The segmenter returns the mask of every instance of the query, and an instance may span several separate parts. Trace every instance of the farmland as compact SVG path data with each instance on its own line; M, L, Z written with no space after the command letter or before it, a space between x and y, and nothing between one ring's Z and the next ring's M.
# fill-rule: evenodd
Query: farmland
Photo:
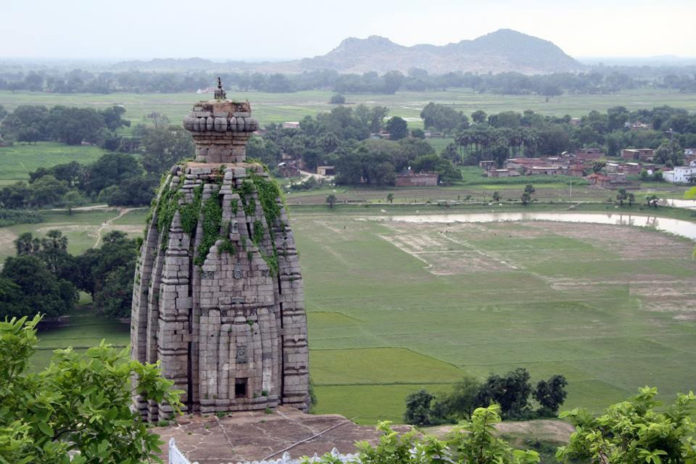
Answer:
M510 110L519 112L529 109L544 115L569 116L578 117L585 114L591 109L602 111L617 105L625 106L629 110L667 105L692 111L696 110L696 94L685 94L656 89L642 89L619 92L607 95L565 95L549 99L536 95L497 95L477 93L471 90L456 90L421 92L398 92L393 95L369 94L350 94L346 96L348 106L363 104L370 106L382 105L390 109L389 115L405 117L412 128L421 127L420 113L424 106L431 102L449 105L468 114L480 109L490 114ZM114 105L124 105L127 111L124 116L134 123L145 122L145 115L156 112L166 115L172 123L178 124L196 101L213 97L192 93L161 94L157 93L140 94L120 93L102 95L94 94L60 94L0 91L0 104L10 111L21 104L64 105L101 109ZM327 111L335 106L328 103L333 91L307 91L290 93L236 92L231 89L227 94L234 99L251 101L254 115L262 125L287 121L299 121L305 116Z
M368 424L380 419L399 420L405 395L422 387L436 392L465 374L483 377L493 372L500 374L519 366L528 368L535 380L559 373L569 378L568 408L583 405L595 411L632 393L643 384L657 385L666 396L693 388L691 360L696 348L694 294L696 263L689 257L694 243L667 235L625 227L541 222L442 225L378 222L349 215L295 214L294 221L305 281L309 322L311 371L319 399L317 412L337 412Z
M378 220L381 215L515 210L526 180L483 179L478 168L466 167L460 184L441 188L330 188L286 194L304 278L309 329L310 370L319 401L316 413L340 413L361 423L401 419L406 395L423 387L433 392L445 390L464 375L485 376L525 366L535 381L560 373L569 379L567 407L584 406L596 412L647 384L659 387L664 398L694 387L693 357L696 352L696 262L691 258L694 242L665 234L623 226L539 222L460 224L413 223ZM420 109L430 101L452 105L466 113L481 109L490 112L531 109L543 114L580 116L590 109L603 110L620 104L630 109L669 105L696 111L696 95L643 90L606 95L553 97L483 95L465 91L348 96L349 104L383 105L418 128ZM43 223L0 228L0 260L14 253L13 241L23 232L43 233L56 227L69 238L69 252L77 254L98 243L99 236L114 228L137 236L145 223L146 211L97 210L76 213L48 212ZM141 124L153 110L166 115L177 125L201 94L152 94L70 95L0 92L0 103L10 110L21 104L88 106L98 108L123 103L128 120ZM41 143L0 148L0 185L25 178L34 169L75 160L88 164L104 153L98 148ZM52 348L91 346L103 338L121 347L128 343L127 327L81 309L72 315L72 327L42 332L34 367L46 364ZM612 200L616 193L549 176L544 182L533 178L538 201L527 210L614 211ZM331 109L329 92L314 91L283 94L229 92L231 97L251 100L255 116L262 124L294 120ZM642 205L646 194L680 198L684 188L645 182L635 200ZM693 212L662 208L655 214L693 220ZM326 196L334 192L339 206L334 211L325 207ZM441 150L449 140L437 138L433 143ZM500 192L501 204L492 204L492 192ZM650 212L637 204L631 211L642 215ZM386 202L387 194L393 193L395 206Z
M319 401L317 413L339 413L367 425L381 419L400 420L405 395L422 388L435 392L445 390L465 374L481 377L526 366L535 381L559 373L569 378L568 408L583 405L595 411L632 393L639 385L657 385L665 396L694 387L692 359L696 351L696 285L696 263L690 258L694 243L674 236L630 227L546 222L463 224L419 224L377 219L400 209L387 206L387 214L376 208L336 211L311 207L291 210L304 278L310 342L310 369ZM42 232L57 226L68 233L73 254L93 245L98 230L116 228L136 234L145 220L145 210L135 210L117 219L117 212L54 213L42 224L3 228L3 257L13 253L10 236L38 226ZM108 322L83 309L73 316L74 327L41 333L41 348L34 360L35 366L45 364L53 347L90 346L102 338L118 346L128 344L127 326Z
M48 168L57 164L62 164L76 161L82 164L86 164L96 161L105 151L97 146L71 146L53 142L41 142L32 144L16 144L12 146L0 147L0 186L12 183L21 180L28 181L29 173L41 167Z

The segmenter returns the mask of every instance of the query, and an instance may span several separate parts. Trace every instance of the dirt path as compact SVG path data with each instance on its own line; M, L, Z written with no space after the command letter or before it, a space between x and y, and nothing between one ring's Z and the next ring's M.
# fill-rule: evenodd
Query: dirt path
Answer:
M119 214L116 216L102 223L100 227L96 230L97 237L96 241L92 248L97 248L101 245L102 239L102 234L106 228L113 226L113 222L119 219L128 213L138 208L118 208Z

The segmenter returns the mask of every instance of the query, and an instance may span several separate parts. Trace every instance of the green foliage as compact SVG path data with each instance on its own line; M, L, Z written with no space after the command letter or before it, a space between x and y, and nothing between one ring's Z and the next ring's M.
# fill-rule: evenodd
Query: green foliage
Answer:
M329 208L333 208L335 204L337 199L335 194L329 194L326 198L326 203L328 204Z
M255 186L258 193L258 198L264 213L269 228L272 228L276 224L281 211L281 206L278 202L278 199L282 199L282 194L277 183L272 179L263 177L252 173L251 179Z
M547 381L542 380L538 382L535 390L532 395L540 405L538 413L541 416L550 416L555 417L559 408L563 403L567 395L565 388L567 385L567 379L562 375L554 375Z
M228 239L230 238L223 238L222 240L222 244L218 247L218 251L221 253L227 253L231 255L235 255L236 253L236 248L233 243Z
M146 399L169 402L177 411L180 405L177 391L170 391L172 383L162 377L156 365L146 365L130 360L126 350L118 351L103 343L81 355L70 349L56 351L51 366L37 374L26 373L28 361L37 344L36 329L40 317L36 316L29 322L26 317L0 323L0 444L0 461L15 463L57 464L140 463L144 461L159 461L159 437L149 432L148 428L130 408L132 397L131 382L135 379L135 391Z
M194 151L194 147L190 134L181 127L151 128L144 128L141 144L144 151L141 162L146 171L151 174L156 175L166 171L181 160L191 156Z
M253 224L253 230L252 241L258 246L260 245L262 241L264 236L264 232L263 223L259 220L255 220Z
M438 394L432 407L430 415L433 423L453 423L463 419L470 419L473 412L477 407L482 406L480 403L480 394L482 386L481 382L474 377L466 376L455 384L450 392Z
M559 407L565 399L567 382L563 375L554 375L547 381L540 381L532 394L541 406L533 413L529 404L529 396L532 390L527 369L519 368L502 376L491 374L483 384L475 378L467 376L455 384L451 392L443 392L435 396L424 390L406 396L406 411L403 419L408 423L416 425L432 425L455 422L464 419L469 419L476 408L494 404L499 405L505 418L514 419L529 419L537 416L554 417Z
M645 201L646 199L646 205L649 207L657 208L659 203L660 198L657 195L654 194L646 196Z
M7 258L0 274L0 317L32 316L39 313L52 317L60 316L72 310L77 299L77 293L74 285L69 281L59 278L50 271L46 263L37 256L29 255L22 255Z
M450 184L457 180L461 180L462 176L460 170L455 168L450 161L434 154L420 156L415 159L412 164L413 169L417 172L427 171L428 172L436 172L438 175L438 179L441 183Z
M420 114L426 128L432 128L440 131L447 132L457 129L466 129L469 125L468 118L461 111L457 111L450 106L429 102L423 109Z
M41 215L34 211L26 210L22 210L0 209L0 227L4 227L16 224L23 224L40 223L43 219Z
M402 118L398 116L394 116L388 120L386 124L385 129L389 132L391 140L399 140L404 138L408 136L408 131L407 122Z
M197 186L193 189L193 199L191 203L184 204L179 208L182 228L189 236L193 236L199 219L203 186L202 184Z
M245 179L242 183L239 192L240 196L246 216L250 217L254 215L256 210L256 203L253 197L253 193L257 190L252 179Z
M76 257L77 269L75 282L78 287L92 295L96 309L111 317L121 318L130 316L132 298L133 278L135 269L137 244L135 240L128 238L125 233L118 231L112 231L105 235L101 247L89 249L81 255Z
M346 100L344 96L340 94L333 94L329 102L331 104L345 104Z
M608 464L629 464L642 462L655 464L666 463L687 463L696 462L696 445L694 438L696 427L692 419L696 397L692 392L677 395L676 401L662 412L655 411L659 404L655 399L657 388L643 387L634 398L610 406L602 416L595 417L580 409L564 412L561 416L569 419L576 427L576 432L571 435L570 443L558 450L557 457L564 462L573 462L573 459L589 459L593 462Z
M431 424L430 414L431 402L435 397L424 389L411 394L406 397L406 409L404 415L404 421L409 424L420 426L429 425Z
M171 185L171 177L167 176L164 180L160 188L159 198L156 207L156 215L157 221L156 226L161 238L161 245L163 249L167 246L170 226L177 210L180 197L178 193L178 186L172 190Z
M203 219L202 220L202 229L203 235L198 250L198 254L194 260L194 263L199 266L203 264L210 249L220 237L220 233L222 218L222 208L218 197L217 192L212 192L210 197L203 203L202 210Z
M539 462L539 454L535 451L515 450L503 440L494 435L494 425L500 421L499 408L494 405L487 408L480 408L473 412L471 421L462 423L443 441L431 437L419 438L414 431L401 434L392 429L389 422L380 422L377 428L382 434L377 445L373 446L366 442L355 443L360 453L355 462L361 464L443 464L447 463L458 464L533 464ZM328 455L324 455L319 462L326 463L334 463L336 459Z
M521 196L521 201L524 206L528 205L532 200L532 194L535 193L535 189L532 184L526 184L525 188Z
M416 437L415 432L409 432L404 434L400 434L391 429L390 422L386 421L378 424L377 428L382 434L376 447L374 447L366 442L357 442L356 445L359 451L358 462L362 464L403 464L416 462L411 451L416 444Z
M529 382L530 378L529 372L523 368L518 368L513 371L508 372L505 376L490 375L484 383L481 388L478 401L482 404L489 404L494 403L499 404L504 418L524 418L529 414L528 409L528 400L532 389Z
M452 451L454 462L461 463L530 464L539 462L539 457L537 451L529 451L515 450L503 440L494 435L494 426L501 421L500 408L496 405L492 405L486 408L479 408L475 410L470 421L462 423L459 427L454 429L447 445Z

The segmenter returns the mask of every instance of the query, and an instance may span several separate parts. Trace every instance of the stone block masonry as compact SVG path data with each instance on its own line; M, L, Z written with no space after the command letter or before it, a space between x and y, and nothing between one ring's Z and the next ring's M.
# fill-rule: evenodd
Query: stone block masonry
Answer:
M185 121L185 127L192 131L196 144L196 161L174 167L161 186L146 232L137 263L132 307L131 332L132 357L142 362L160 362L163 374L174 382L187 411L207 413L264 409L284 404L306 410L309 402L307 329L302 282L293 235L277 188L260 165L245 163L246 140L258 124L250 116L249 104L218 100L199 103ZM135 405L146 420L155 421L170 418L172 410L167 404L148 403L136 396Z

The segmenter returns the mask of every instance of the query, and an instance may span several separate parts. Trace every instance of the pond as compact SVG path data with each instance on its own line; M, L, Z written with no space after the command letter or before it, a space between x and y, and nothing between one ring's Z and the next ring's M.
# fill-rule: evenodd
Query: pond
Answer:
M621 213L556 213L534 212L500 212L498 213L444 214L402 215L373 217L372 220L420 223L474 223L520 221L547 221L581 223L589 223L613 225L623 225L648 228L670 233L696 241L696 224L688 221L652 216L637 215Z

